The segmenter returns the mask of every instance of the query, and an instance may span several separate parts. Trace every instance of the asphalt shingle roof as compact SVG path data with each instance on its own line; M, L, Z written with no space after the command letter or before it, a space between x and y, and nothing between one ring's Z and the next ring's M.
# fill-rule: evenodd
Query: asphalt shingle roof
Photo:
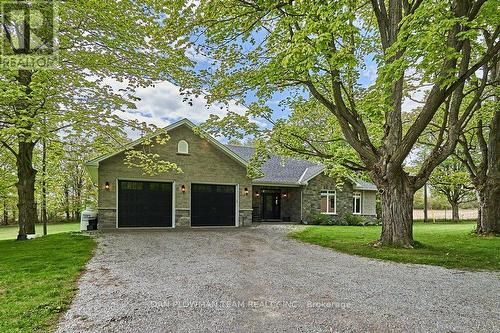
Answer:
M283 157L276 155L272 155L271 158L262 165L261 170L264 174L264 177L255 180L254 183L266 183L289 184L299 184L301 178L306 170L313 168L317 171L323 168L322 165L309 161ZM255 152L255 148L243 146L225 145L235 153L247 161L249 161Z
M262 165L261 170L264 173L264 177L254 180L254 184L285 184L289 185L293 184L297 185L304 184L310 179L321 173L325 169L322 164L304 160L273 155ZM248 162L254 154L255 150L253 147L230 145L225 146ZM364 190L376 190L377 188L374 184L360 180L356 180L354 186L355 189Z
M354 185L354 189L357 190L372 190L376 191L377 189L376 185L372 183L364 181L364 180L357 179L355 184Z

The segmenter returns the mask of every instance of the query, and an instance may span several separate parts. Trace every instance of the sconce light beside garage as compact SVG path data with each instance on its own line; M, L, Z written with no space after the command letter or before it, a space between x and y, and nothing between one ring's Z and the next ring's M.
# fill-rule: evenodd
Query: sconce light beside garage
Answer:
M111 190L110 189L110 183L109 182L105 182L104 190L105 189L107 191Z
M182 193L185 193L186 192L186 188L185 185L182 185L180 189Z
M256 197L259 197L260 195L259 191L256 191L255 194Z
M247 189L245 186L244 190L244 194L246 197L249 193L248 187Z
M284 192L286 193L283 193L283 198L287 198L288 197L288 193Z

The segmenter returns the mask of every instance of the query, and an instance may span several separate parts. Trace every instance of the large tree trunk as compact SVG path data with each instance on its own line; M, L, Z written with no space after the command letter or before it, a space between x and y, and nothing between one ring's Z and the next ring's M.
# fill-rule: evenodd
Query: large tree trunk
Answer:
M450 202L452 209L452 218L453 222L459 223L459 204L457 202L451 201Z
M500 234L500 206L498 202L500 195L500 111L496 111L490 126L490 135L487 150L487 162L486 171L483 177L477 178L475 186L479 205L476 233L481 235Z
M381 237L378 244L396 246L408 248L412 248L414 243L412 231L413 217L413 205L414 189L411 187L405 174L402 172L397 175L392 175L386 178L377 184L381 191L382 203L382 230Z
M35 224L37 221L37 213L35 197L35 183L36 171L33 167L32 160L35 143L31 142L25 142L21 141L18 145L17 165L18 181L16 184L18 191L19 226L19 232L18 239L22 240L27 238L27 234L35 234Z
M487 235L492 234L500 234L500 207L499 203L500 193L500 184L497 182L491 182L491 184L487 184L486 188L486 192L484 196L484 201L481 222L481 226L479 230L478 228L478 233Z
M500 222L499 220L500 216L498 206L499 191L498 186L494 189L486 184L484 186L480 187L480 189L475 192L477 197L479 206L478 211L478 215L476 231L478 235L485 235L500 234Z
M500 234L500 206L499 202L500 198L500 111L496 111L491 123L489 140L488 145L488 168L485 188L486 192L484 196L486 210L484 211L485 215L482 219L481 233L486 234ZM500 79L500 70L497 76Z

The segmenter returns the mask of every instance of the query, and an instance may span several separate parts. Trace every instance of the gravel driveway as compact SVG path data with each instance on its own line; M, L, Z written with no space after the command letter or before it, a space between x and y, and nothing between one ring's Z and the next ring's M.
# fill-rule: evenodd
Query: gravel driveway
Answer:
M429 266L399 264L374 260L338 253L331 250L284 238L292 226L261 225L253 228L173 231L140 231L109 233L99 236L99 247L81 279L79 292L73 304L60 323L58 332L324 332L500 332L500 279L497 273L459 271Z

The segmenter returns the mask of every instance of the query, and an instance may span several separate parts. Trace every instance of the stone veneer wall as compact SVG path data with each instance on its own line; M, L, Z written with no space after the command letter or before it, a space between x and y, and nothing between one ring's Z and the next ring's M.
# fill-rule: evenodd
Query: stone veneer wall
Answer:
M239 198L240 216L239 226L247 226L251 220L252 195L245 195L244 191L246 187L252 194L252 186L251 181L247 176L246 167L233 159L209 141L196 135L188 126L182 125L168 132L170 139L165 145L155 145L150 152L159 154L162 159L175 163L182 169L183 173L170 172L154 176L148 176L143 174L142 170L125 166L123 162L124 157L123 152L100 162L98 175L99 197L99 229L116 228L116 182L118 178L129 179L175 182L175 205L176 227L190 226L190 215L191 183L239 184ZM189 143L189 154L177 154L177 144L181 139ZM185 185L187 193L182 193L180 189L181 185ZM106 181L112 186L109 190L104 189Z
M262 190L275 190L281 192L281 219L290 218L290 222L300 222L301 220L300 210L301 204L300 202L301 198L301 187L280 187L262 186L254 185L252 195L252 207L254 212L253 221L261 221L262 211ZM259 196L255 195L258 191ZM284 195L286 192L286 198Z
M287 195L284 199L282 196L282 217L289 217L291 222L300 222L301 220L300 207L301 209L301 187L295 188L283 188L281 192L287 193Z
M349 182L345 182L342 188L336 188L335 181L331 178L323 174L321 174L309 181L307 186L304 187L303 194L303 214L305 223L309 221L311 213L316 212L321 212L320 202L321 200L321 190L336 190L336 215L327 215L335 220L342 218L347 213L352 213L352 186Z
M108 208L104 209L98 209L98 228L101 229L109 229L116 228L116 209L114 208Z
M340 189L335 187L335 181L331 178L323 174L321 174L309 181L308 185L303 188L303 211L304 221L307 223L310 218L311 212L321 212L320 203L322 190L336 190L336 215L327 215L333 220L337 220L343 218L345 214L352 213L353 209L353 188L351 183L346 180ZM375 213L372 215L360 215L367 219L376 219ZM370 213L375 211L373 206L373 209L365 209ZM370 200L369 203L374 205L375 204L374 200ZM363 200L361 204L366 204Z

